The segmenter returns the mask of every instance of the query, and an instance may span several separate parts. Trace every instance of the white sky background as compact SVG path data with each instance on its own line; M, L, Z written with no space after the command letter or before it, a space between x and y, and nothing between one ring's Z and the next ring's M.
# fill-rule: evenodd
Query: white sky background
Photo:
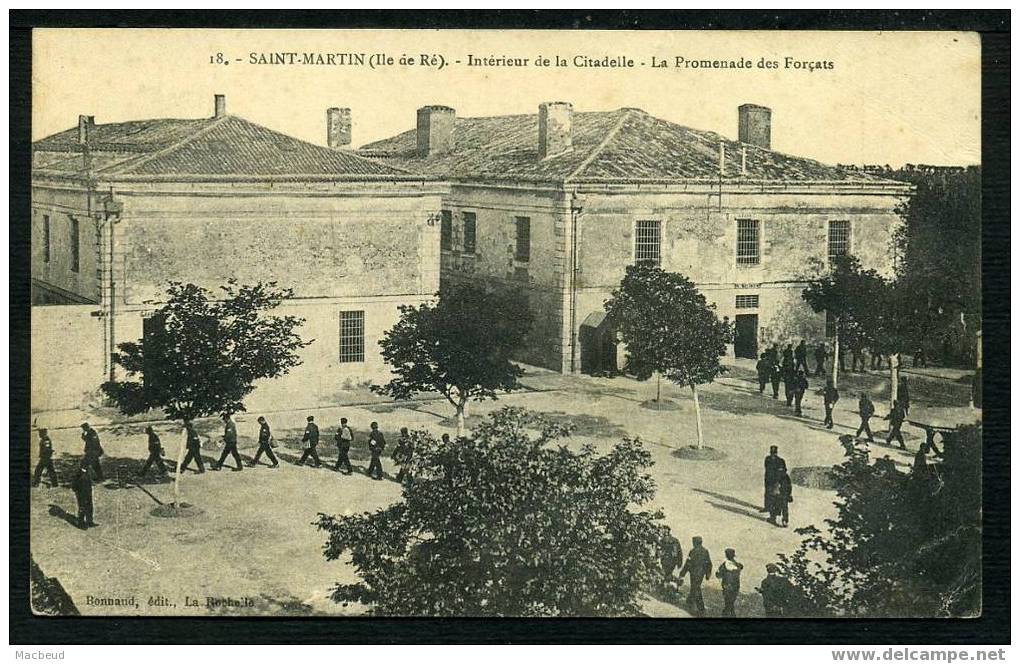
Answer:
M351 107L355 147L413 128L416 107L440 103L456 108L460 117L536 112L542 101L570 101L577 111L638 107L663 119L737 138L737 105L750 102L773 108L772 141L775 150L835 163L968 165L980 163L980 41L976 33L892 32L529 31L219 30L140 29L134 30L45 29L35 32L33 52L33 140L76 125L78 114L94 115L98 123L165 117L210 117L215 92L227 95L227 112L315 143L325 144L325 109L331 106ZM450 64L445 70L397 66L373 70L367 67L261 66L247 64L250 51L385 52L390 55L441 53L449 60L494 56L627 56L640 65L632 69L588 69L572 67L478 68ZM673 62L675 56L698 59L768 58L834 62L832 70L719 70L640 67L655 57ZM244 61L226 66L208 64L217 51Z

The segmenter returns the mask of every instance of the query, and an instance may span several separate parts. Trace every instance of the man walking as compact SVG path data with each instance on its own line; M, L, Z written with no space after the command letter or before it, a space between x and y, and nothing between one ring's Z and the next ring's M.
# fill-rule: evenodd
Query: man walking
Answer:
M798 370L794 379L793 390L794 390L795 414L797 416L802 416L802 400L808 388L808 382L804 370Z
M735 560L735 550L728 547L725 551L725 559L716 572L716 577L721 580L724 602L723 617L735 617L735 601L739 594L740 584L740 575L744 565Z
M756 365L757 375L760 395L764 393L765 387L769 381L771 373L771 364L766 353L762 353Z
M235 472L243 470L243 464L237 448L237 437L236 426L231 417L230 413L225 412L221 415L224 423L224 432L223 436L224 448L218 462L214 465L212 469L217 471L221 469L228 455L230 455L234 458L236 465Z
M784 459L778 455L778 447L774 445L770 446L769 455L765 457L764 464L764 488L763 511L773 512L773 504L777 495L777 487L781 474L786 473L787 469L786 463ZM775 524L774 519L770 516L770 521Z
M667 530L663 535L659 543L659 556L660 564L663 575L664 584L670 584L673 580L675 572L683 558L681 546L679 540L675 537Z
M101 465L100 460L104 453L98 433L86 422L81 425L82 433L81 437L84 442L84 455L82 464L94 472L96 481L104 481L104 477Z
M333 470L340 471L342 465L349 476L353 471L349 458L349 453L354 437L352 429L348 426L348 422L347 418L341 418L339 427L335 435L335 440L338 450L338 456Z
M317 453L317 445L319 441L319 430L314 421L314 416L308 416L306 427L302 440L304 450L302 455L299 460L297 465L304 465L305 461L310 457L314 460L314 467L318 468L322 465Z
M757 591L761 593L766 617L782 617L790 614L794 591L793 585L786 578L779 575L779 569L776 564L770 563L766 565L767 576L762 581Z
M408 467L412 460L413 454L413 442L409 435L408 427L401 427L400 434L391 457L399 469L395 479L399 483L409 476Z
M908 378L904 376L900 378L898 385L898 400L903 410L904 415L909 415L910 403L910 391Z
M875 442L870 427L870 418L874 415L875 411L874 405L867 394L862 392L859 397L858 408L860 419L860 425L855 435L856 439L860 437L862 432L866 432L868 442Z
M167 473L162 457L163 451L160 439L151 425L146 426L148 457L144 464L138 473L139 478L144 476L148 470L150 466L154 465L163 476Z
M806 362L807 351L806 342L802 339L799 343L794 352L795 361L795 365L794 367L795 371L802 371L806 373L811 373Z
M692 538L692 549L688 555L687 559L680 571L679 576L690 575L690 588L687 595L686 604L687 609L691 614L699 617L704 615L705 608L701 586L703 582L709 579L712 571L712 564L709 552L702 545L702 539L699 535Z
M779 393L779 389L782 378L782 370L779 364L775 361L771 359L770 370L770 377L772 388L773 398L774 400L778 399Z
M823 375L825 371L825 365L827 358L827 348L825 342L819 342L815 348L814 353L814 357L816 364L815 376Z
M839 394L837 389L834 385L831 378L826 379L826 385L823 391L823 398L825 413L824 425L828 429L832 429L834 424L833 419L833 411L835 406L839 399Z
M382 433L378 428L378 423L373 421L370 425L370 431L368 437L369 449L371 456L370 464L367 472L369 476L376 480L381 480L383 477L383 470L381 462L381 456L386 444L385 438Z
M258 442L258 448L249 466L254 467L258 465L261 455L265 453L271 464L270 468L276 468L280 465L272 449L272 444L273 440L270 427L264 416L259 416L257 420L260 426Z
M787 408L788 407L792 406L795 392L795 387L797 376L791 365L784 365L782 370L783 372L784 394Z
M883 419L890 421L890 429L885 443L890 444L895 438L898 442L900 448L905 450L906 448L901 430L901 426L905 419L905 415L898 401L894 400L889 413Z
M178 469L178 474L183 474L190 462L194 460L198 468L197 472L201 474L205 472L204 463L201 454L201 440L194 427L193 422L189 419L185 419L184 423L186 434L186 447L187 453L181 465Z
M77 501L77 518L79 528L84 530L97 525L94 521L93 488L93 481L89 467L84 460L78 468L75 476L72 480L72 487Z
M53 461L53 447L47 429L41 428L38 432L39 439L38 444L38 460L34 470L32 484L33 488L39 486L41 482L43 471L47 473L49 481L51 487L58 487L58 480Z

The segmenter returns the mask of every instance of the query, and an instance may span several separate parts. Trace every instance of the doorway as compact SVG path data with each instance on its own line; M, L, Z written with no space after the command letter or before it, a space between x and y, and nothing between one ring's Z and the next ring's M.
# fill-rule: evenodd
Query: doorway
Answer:
M617 341L615 333L608 321L605 312L593 312L581 324L579 331L581 369L582 373L595 376L612 376L618 373L617 356Z
M736 314L735 319L734 354L737 357L753 359L757 359L758 314Z

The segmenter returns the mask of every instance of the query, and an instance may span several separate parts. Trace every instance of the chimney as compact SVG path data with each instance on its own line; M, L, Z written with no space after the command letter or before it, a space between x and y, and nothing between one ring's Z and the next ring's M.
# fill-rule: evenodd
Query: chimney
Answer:
M738 138L742 142L766 149L770 149L771 143L771 109L766 107L753 104L745 104L738 107Z
M542 159L567 152L572 149L572 105L567 102L546 102L539 105L539 143L538 150L539 158Z
M327 144L329 148L336 150L344 149L350 146L352 125L350 108L340 108L334 107L327 109Z
M78 143L81 145L87 145L91 140L91 133L95 125L94 116L79 115L78 130Z
M417 109L417 151L419 157L447 154L453 150L455 141L454 134L456 111L451 107L433 105Z
M226 116L226 106L225 95L221 94L216 94L214 98L214 118L220 118Z

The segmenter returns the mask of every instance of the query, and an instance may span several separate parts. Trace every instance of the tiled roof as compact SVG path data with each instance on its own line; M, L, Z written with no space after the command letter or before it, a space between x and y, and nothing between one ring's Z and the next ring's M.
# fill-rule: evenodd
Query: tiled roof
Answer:
M398 167L362 157L352 151L331 149L302 141L232 115L194 120L160 119L96 125L90 131L89 156L96 177L151 177L169 179L176 177L309 177L334 179L409 179L417 177ZM81 172L84 159L77 141L79 131L75 128L41 139L33 144L33 166L36 171L68 174Z
M476 118L456 118L454 148L451 153L420 158L416 153L416 134L414 130L361 147L360 153L415 172L457 179L488 178L584 182L688 180L719 180L719 143L725 146L725 179L784 182L805 181L875 182L880 178L730 140L713 132L692 129L657 118L639 109L621 109L607 112L575 112L572 121L572 151L542 160L538 158L538 118L535 114ZM746 150L746 171L742 173L742 150Z

